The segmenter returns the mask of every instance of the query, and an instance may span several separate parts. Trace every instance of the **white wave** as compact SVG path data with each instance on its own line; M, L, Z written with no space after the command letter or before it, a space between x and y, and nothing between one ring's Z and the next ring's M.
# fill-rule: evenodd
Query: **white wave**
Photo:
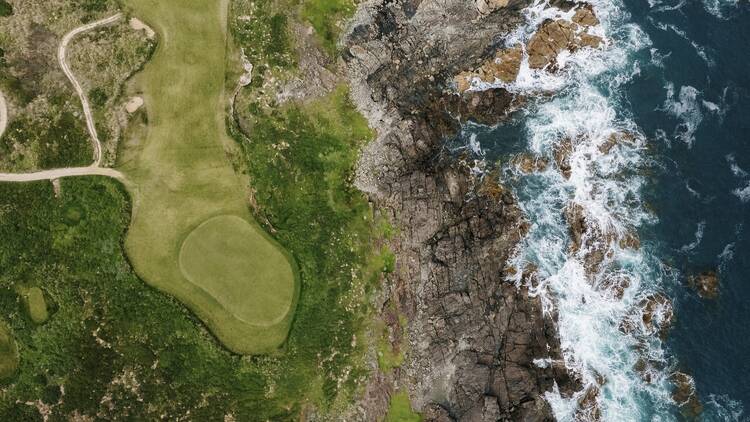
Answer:
M722 251L717 257L719 261L719 267L720 271L725 271L728 264L734 257L734 253L735 243L733 242L726 245Z
M685 253L693 251L701 242L703 238L706 222L702 221L697 224L696 231L694 235L695 239L690 243L685 245L680 248L681 252Z
M733 190L732 193L736 196L744 203L750 202L750 182L748 182L748 184L743 188L738 188Z
M711 394L706 404L706 410L703 416L703 420L711 421L734 422L748 422L750 419L745 413L745 412L741 402L732 399L726 395L719 395Z
M690 149L695 141L695 133L703 120L703 116L698 98L700 93L697 89L691 86L682 86L676 98L674 83L669 82L664 86L667 92L666 99L663 106L659 109L681 120L675 129L674 136L683 141Z
M475 134L471 134L468 144L468 148L475 154L479 156L483 155L483 151L482 151L480 143L477 140L477 135Z
M635 53L652 46L642 29L629 22L629 17L616 0L593 0L593 5L601 24L597 29L608 42L603 49L583 49L558 58L564 69L553 74L529 69L525 62L516 83L503 85L509 90L526 94L542 91L556 91L556 96L540 104L525 120L525 133L529 151L554 162L555 152L565 138L573 146L569 156L570 174L568 180L551 166L544 172L521 177L517 190L521 207L531 223L530 230L511 261L518 269L532 262L538 269L539 283L529 287L531 293L540 296L546 312L556 311L564 361L579 373L585 385L596 385L602 378L606 379L597 400L604 420L622 421L639 420L670 420L669 414L674 405L666 371L653 369L650 383L639 374L635 365L642 356L667 368L668 364L659 336L646 336L621 330L622 321L633 320L638 333L655 332L632 316L641 311L642 301L660 287L663 269L653 259L646 249L634 250L621 247L616 243L604 243L593 234L585 232L580 251L571 253L569 229L562 211L572 203L581 207L587 226L601 233L610 233L618 237L655 220L641 203L641 190L647 180L636 171L644 166L645 139L634 122L618 113L621 89L640 70L634 59ZM537 3L526 11L527 25L514 33L507 45L525 44L535 29L544 19L559 17L561 13ZM556 388L546 395L558 420L572 421L582 391L567 399ZM591 272L585 267L586 255L596 244L608 248L599 271ZM627 281L617 296L605 287L615 276ZM633 137L609 147L612 138L625 133ZM658 321L667 315L656 312L653 318ZM652 51L652 59L659 61L664 58ZM520 271L510 281L521 282Z
M733 12L739 4L739 0L703 0L703 5L706 11L710 14L717 18L724 20L729 19L732 11Z
M683 30L675 25L658 21L652 16L648 16L647 20L656 27L666 32L671 31L678 35L692 46L698 56L710 67L715 67L715 60L709 55L709 49L706 47L699 44L690 38L688 34Z
M748 173L737 164L734 154L727 154L725 157L730 166L730 169L734 176L740 178L744 178L748 176Z

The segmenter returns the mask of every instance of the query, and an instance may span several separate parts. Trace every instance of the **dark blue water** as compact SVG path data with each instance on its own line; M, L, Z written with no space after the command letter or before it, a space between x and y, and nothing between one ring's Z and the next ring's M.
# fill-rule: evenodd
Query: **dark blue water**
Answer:
M668 341L668 349L682 369L694 376L698 393L706 408L705 420L727 418L716 413L715 402L737 413L744 406L744 419L750 406L750 218L750 130L750 10L749 4L727 4L714 14L701 1L688 1L671 11L667 6L677 6L680 2L662 3L652 7L644 0L624 0L634 20L649 36L662 65L646 65L628 88L628 96L636 123L649 138L654 172L646 193L649 202L659 221L646 235L658 242L662 261L674 270L674 283L670 287L676 311L676 321ZM721 288L719 297L714 300L701 299L685 285L686 275L713 269L720 274ZM669 104L679 103L678 112L669 112Z
M602 21L599 33L609 41L605 48L574 53L558 62L563 70L554 74L522 68L520 77L506 88L532 97L541 91L555 94L532 104L521 116L494 128L469 126L449 148L476 153L475 159L502 163L505 181L513 188L531 225L512 262L519 269L530 263L539 269L540 287L536 291L559 315L558 324L565 362L583 377L584 384L600 391L597 401L604 421L679 420L685 417L672 398L671 374L676 370L692 375L703 409L700 419L711 421L747 421L750 404L750 221L750 23L750 5L723 0L590 0ZM569 229L563 211L574 205L582 209L593 240L610 249L601 272L585 268L586 252L571 251ZM538 174L524 175L515 170L511 156L522 151L555 162L555 151L565 139L574 140L568 178L554 164ZM676 316L664 343L655 329L641 322L645 300L658 292L668 294ZM509 37L508 44L525 43L544 19L567 18L540 2L526 11L527 26ZM720 295L715 299L703 299L685 283L689 275L715 270L721 279ZM570 399L553 392L546 396L559 420L577 420L578 395ZM629 229L637 230L643 246L632 251L597 239L595 232L620 234ZM604 142L616 133L632 133L635 140L607 153L600 150ZM606 283L615 275L631 281L617 299ZM641 357L652 363L649 378L637 367ZM622 330L622 322L635 321L635 330ZM656 318L670 313L662 309Z

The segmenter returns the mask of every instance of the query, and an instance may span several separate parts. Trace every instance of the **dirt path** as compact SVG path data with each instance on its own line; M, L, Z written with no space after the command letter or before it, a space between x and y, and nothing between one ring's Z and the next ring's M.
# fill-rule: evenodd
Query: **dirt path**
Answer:
M116 170L109 168L100 167L102 158L102 148L96 130L91 110L86 96L80 84L74 76L66 60L66 49L71 40L77 35L95 28L113 23L122 18L123 14L119 13L113 16L84 25L73 30L64 36L58 50L58 61L63 71L72 84L80 99L94 148L94 163L87 167L72 167L39 171L30 173L0 173L0 182L29 182L47 180L53 181L61 178L77 176L107 176L123 182L126 186L129 184L124 174ZM0 91L0 137L3 133L7 125L7 108L5 99Z
M1 138L6 129L8 120L8 114L6 101L4 96L2 92L0 92L0 136Z
M0 173L0 182L29 182L45 180L53 180L67 177L78 176L107 176L124 182L126 179L124 175L118 171L110 168L105 168L93 166L87 167L75 167L58 169L46 170L30 173Z
M100 166L102 158L102 147L96 129L88 100L80 84L73 74L66 60L66 49L69 43L75 36L101 26L107 25L115 22L122 18L123 14L119 13L114 16L90 23L77 28L65 35L58 49L58 61L63 71L72 84L80 99L86 120L88 130L91 136L94 150L94 161L93 166L97 167Z

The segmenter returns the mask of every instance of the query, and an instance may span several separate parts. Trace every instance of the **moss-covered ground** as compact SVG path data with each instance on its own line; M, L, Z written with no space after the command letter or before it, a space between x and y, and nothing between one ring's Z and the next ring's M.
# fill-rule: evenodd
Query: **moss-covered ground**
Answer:
M389 409L384 422L418 422L422 421L421 415L412 410L408 395L405 391L393 393L390 399Z

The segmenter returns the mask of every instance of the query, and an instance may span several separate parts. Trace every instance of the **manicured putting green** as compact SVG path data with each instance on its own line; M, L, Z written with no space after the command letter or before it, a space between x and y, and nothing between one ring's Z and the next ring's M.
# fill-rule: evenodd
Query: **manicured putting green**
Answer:
M262 326L270 326L281 322L289 312L294 301L295 289L295 278L286 258L274 245L267 241L257 228L238 216L225 215L212 218L200 225L189 234L182 245L179 258L181 271L189 281L205 290L219 302L222 306L244 322Z
M40 324L46 321L49 315L43 292L39 287L32 287L27 290L23 296L24 297L24 301L30 317L35 323Z

